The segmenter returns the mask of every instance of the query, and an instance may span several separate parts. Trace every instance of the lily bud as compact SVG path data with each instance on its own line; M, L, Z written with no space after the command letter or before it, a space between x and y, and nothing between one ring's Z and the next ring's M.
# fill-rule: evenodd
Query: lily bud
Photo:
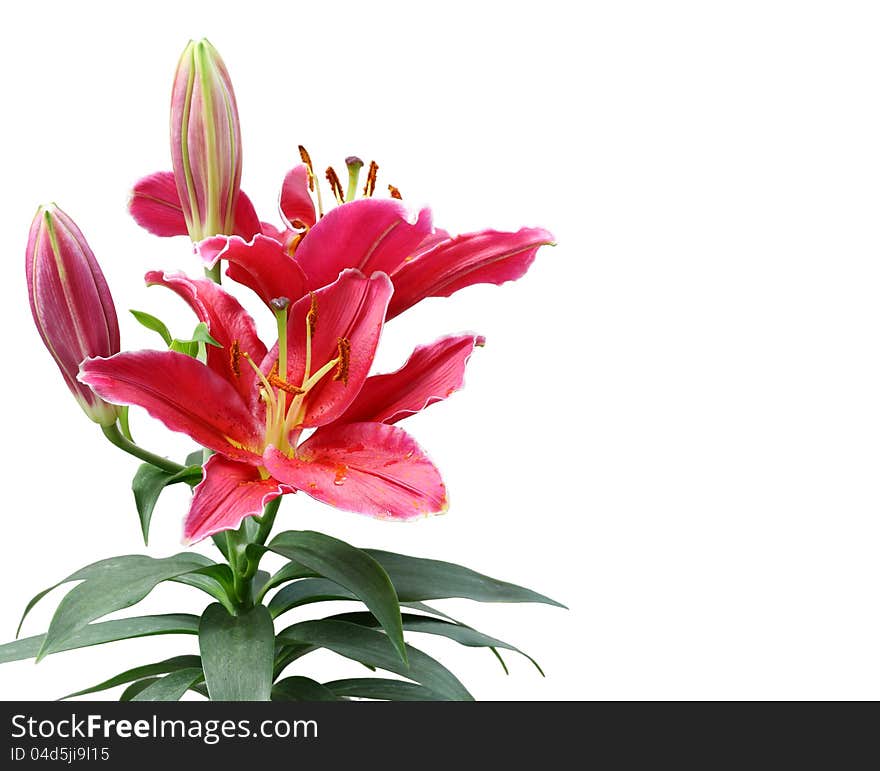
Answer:
M35 323L44 343L56 362L68 387L90 419L104 426L113 425L117 420L119 408L104 401L87 386L77 380L80 363L88 357L107 357L120 352L118 320L112 298L104 276L84 236L70 217L53 204L39 208L31 226L26 256L26 270L30 305Z
M190 41L180 59L174 81L171 108L171 147L174 178L190 236L194 242L219 234L230 235L234 232L234 218L240 183L242 164L240 127L233 88L226 68L218 51L205 39L198 42Z

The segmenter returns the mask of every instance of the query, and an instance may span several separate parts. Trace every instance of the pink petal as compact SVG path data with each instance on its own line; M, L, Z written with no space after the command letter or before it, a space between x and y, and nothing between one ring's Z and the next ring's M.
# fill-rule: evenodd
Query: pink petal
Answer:
M395 372L369 377L355 400L341 418L340 422L369 422L394 423L425 408L431 404L446 398L463 385L465 367L476 346L484 346L485 340L482 336L466 335L443 337L431 344L417 347L404 365Z
M140 406L172 430L185 433L200 444L234 459L253 463L263 445L264 428L228 381L194 358L178 352L145 350L121 353L111 357L87 359L80 367L79 380L90 386L110 403Z
M309 191L309 174L307 165L300 164L288 172L284 179L280 195L279 208L282 215L289 227L298 230L314 226L316 221L315 207Z
M399 427L378 423L356 423L344 425L335 424L319 429L297 449L295 457L290 458L271 446L264 455L265 466L274 477L290 484L314 498L338 508L377 517L405 520L443 511L447 508L446 491L438 471L411 437Z
M212 455L205 465L203 480L197 485L184 526L184 539L187 544L192 544L221 531L238 528L245 517L261 514L266 504L283 494L295 492L291 486L282 484L271 478L263 479L255 466L230 460L220 455Z
M520 278L529 268L539 247L553 243L553 236L548 231L538 228L523 228L515 233L490 230L461 235L447 240L419 252L392 274L395 290L389 310L389 320L426 297L437 296L446 297L464 287L479 283L499 284Z
M335 280L342 269L355 268L368 275L376 271L390 273L412 254L432 229L430 209L421 209L416 220L412 222L409 210L397 200L369 198L341 205L330 211L310 230L296 251L296 259L306 276L308 288L313 289L326 285Z
M256 234L262 231L261 223L253 204L246 194L242 191L239 191L235 206L234 223L234 234L245 239L250 239Z
M160 171L147 176L138 181L132 190L129 202L129 210L132 216L139 225L154 235L165 237L188 235L188 230L178 194L173 172L169 171ZM256 233L261 232L261 224L252 203L245 193L240 191L237 199L235 213L235 233L248 239Z
M294 302L305 294L304 278L299 266L278 241L258 233L249 242L237 236L218 236L206 239L197 245L197 250L207 266L212 267L221 259L229 261L227 275L235 281L251 288L268 305L274 298L285 297Z
M232 384L246 403L251 403L258 392L256 373L240 356L247 353L256 362L261 362L266 353L266 347L258 337L253 319L237 300L212 281L205 279L192 279L181 273L166 273L152 271L147 273L145 279L148 285L158 284L169 288L187 302L201 322L206 324L211 335L222 347L206 346L207 366Z
M168 237L189 234L178 195L173 173L169 171L161 171L140 179L135 185L129 201L129 211L137 223L154 235Z
M308 394L305 401L306 410L302 426L312 427L326 424L334 420L346 410L358 393L367 377L374 358L392 288L391 282L384 273L377 273L368 279L357 270L347 270L333 283L298 301L290 311L288 325L288 382L298 386L304 381L307 317L314 303L316 318L311 344L311 374L338 356L341 338L348 342L348 360L344 379L333 379L337 371L328 373Z

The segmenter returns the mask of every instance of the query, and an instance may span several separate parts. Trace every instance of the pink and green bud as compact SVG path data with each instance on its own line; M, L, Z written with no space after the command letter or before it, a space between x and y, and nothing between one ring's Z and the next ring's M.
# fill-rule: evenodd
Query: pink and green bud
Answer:
M235 98L230 78L219 52L205 39L198 42L190 41L180 58L173 86L171 109L171 147L174 178L190 237L195 241L219 234L234 234L235 208L239 193L242 164L240 128Z
M39 207L31 227L26 256L26 270L30 305L35 323L44 343L56 362L68 387L90 419L104 426L113 425L117 420L119 408L104 401L87 386L76 380L81 362L90 357L107 357L120 352L118 320L112 298L104 276L82 233L70 217L54 205Z

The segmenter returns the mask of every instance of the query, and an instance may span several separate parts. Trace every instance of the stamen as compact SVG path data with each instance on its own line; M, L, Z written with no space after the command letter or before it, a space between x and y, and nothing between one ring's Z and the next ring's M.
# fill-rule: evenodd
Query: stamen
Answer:
M348 171L348 186L346 194L346 201L350 201L355 200L360 171L363 166L363 161L359 158L355 156L348 156L345 161Z
M300 144L298 148L302 162L305 163L308 168L309 174L309 190L314 192L315 186L315 178L312 161L306 149Z
M371 198L375 190L376 180L379 166L375 161L371 161L368 172L366 183L363 192L364 196Z
M233 373L236 378L240 377L240 367L239 360L242 355L239 342L237 339L232 342L229 353L230 359L230 367Z
M267 381L272 385L294 396L305 393L303 389L281 379L277 374L277 365L270 374Z
M398 188L393 185L389 184L388 187L390 194L391 198L402 200L402 197Z
M320 186L317 182L314 172L314 167L309 154L303 146L299 145L298 147L301 159L307 166L309 173L309 190L316 193L318 213L319 218L323 218L323 206Z
M342 337L337 339L338 353L338 361L333 378L334 381L342 381L345 386L348 383L351 345L349 339Z
M268 391L270 396L272 395L271 385L269 381L247 352L242 352L241 356L243 357L254 370L263 386ZM273 371L277 373L277 362L273 367Z
M338 204L341 204L345 202L345 198L342 189L341 183L336 172L335 171L332 166L328 166L325 173L327 179Z

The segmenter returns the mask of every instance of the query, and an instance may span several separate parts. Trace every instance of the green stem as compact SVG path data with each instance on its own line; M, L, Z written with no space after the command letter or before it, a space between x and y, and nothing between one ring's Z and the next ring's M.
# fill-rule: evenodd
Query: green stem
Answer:
M252 543L260 546L264 545L270 534L281 503L281 496L279 496L266 504L263 515L259 519L259 528ZM264 551L260 549L255 557L249 560L244 574L246 579L251 580L257 571Z
M147 451L125 437L116 424L109 426L102 426L103 433L111 443L124 451L169 473L175 473L182 471L185 467L168 459Z
M212 281L217 284L221 284L221 262L219 259L216 264L211 268L205 268L204 270L206 277Z

